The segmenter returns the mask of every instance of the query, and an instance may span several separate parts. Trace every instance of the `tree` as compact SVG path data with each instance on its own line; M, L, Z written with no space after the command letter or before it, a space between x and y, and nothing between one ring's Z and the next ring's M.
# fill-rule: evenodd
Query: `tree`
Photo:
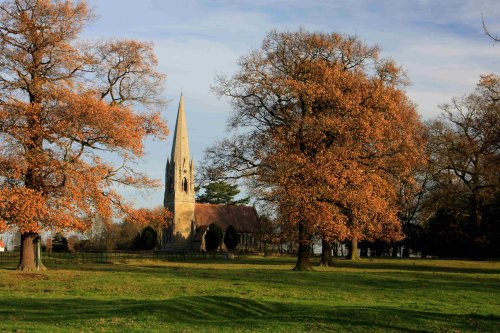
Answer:
M80 238L76 235L72 235L67 238L67 240L68 250L71 252L75 252L78 248L80 240Z
M169 225L171 223L172 215L167 209L161 206L154 208L150 209L144 208L139 209L130 211L124 222L129 224L141 226L148 226L152 228L157 236L156 244L162 244L163 240L163 232Z
M378 58L378 47L369 47L355 37L321 33L311 33L301 30L297 32L272 32L267 35L259 49L240 59L240 70L231 78L219 77L216 89L219 95L231 97L234 110L229 123L234 132L232 137L207 150L204 174L213 178L247 178L256 197L274 204L281 231L300 245L295 270L310 270L310 247L315 235L330 243L337 240L352 239L354 246L358 240L377 238L399 239L401 235L394 184L401 181L411 183L411 168L423 161L423 131L414 105L406 96L403 90L406 80L401 69L391 60Z
M52 239L52 251L57 252L66 252L69 250L68 245L68 241L66 237L62 234L60 233L56 233Z
M150 226L147 226L142 230L140 234L137 234L134 240L134 249L137 250L142 250L149 251L154 249L157 243L157 234L155 230Z
M235 198L240 192L237 185L233 185L229 183L222 181L218 181L214 182L211 182L204 186L203 185L204 193L202 194L198 194L196 200L197 202L204 203L216 204L233 205L246 205L249 201L248 197L237 200Z
M88 42L79 41L78 36L82 29L93 17L85 1L29 0L13 0L0 3L0 228L16 226L21 234L21 252L18 270L34 270L33 242L41 231L46 229L69 230L87 230L97 217L110 222L112 216L131 209L113 189L114 184L145 188L159 184L132 169L131 164L143 155L143 141L147 136L164 137L167 133L166 126L160 117L159 108L163 102L159 97L164 77L156 71L157 63L151 44L133 40L119 40Z
M450 248L451 237L455 239L455 249L464 250L463 244L469 243L469 255L473 248L481 247L483 242L487 242L485 220L484 216L495 202L496 195L500 190L500 130L500 76L491 74L482 76L476 90L472 93L459 98L454 98L451 102L441 106L443 112L440 118L434 120L429 123L430 166L434 187L428 197L430 219L424 221L432 235L438 233L443 234L447 233L455 235L448 237L447 243ZM437 246L445 246L445 242L436 239Z
M482 18L482 23L483 29L486 35L492 39L492 40L496 42L500 42L500 36L494 35L488 30L485 23L483 14L481 14Z
M53 238L49 237L45 239L45 250L50 253L52 252L53 245L52 243L52 239Z
M215 223L211 223L208 228L205 235L205 243L206 251L211 252L215 251L221 246L223 239L223 233L221 228Z
M231 251L235 249L240 242L240 236L236 230L231 224L227 228L223 239L227 249Z

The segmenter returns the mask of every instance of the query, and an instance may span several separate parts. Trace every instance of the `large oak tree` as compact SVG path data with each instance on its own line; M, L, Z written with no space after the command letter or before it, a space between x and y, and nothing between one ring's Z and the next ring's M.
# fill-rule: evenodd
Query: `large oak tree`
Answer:
M143 141L146 136L166 136L166 126L160 117L158 106L162 104L159 94L164 76L156 71L157 63L151 44L134 40L119 40L84 42L78 40L78 35L93 16L85 1L27 0L12 0L0 3L0 228L16 228L21 234L21 256L18 268L22 270L34 270L33 243L39 233L45 229L70 230L86 230L96 218L109 220L115 213L130 210L113 188L115 183L143 188L154 185L153 181L133 170L130 164L143 155Z
M207 150L205 173L212 178L247 178L253 193L276 206L276 216L281 223L281 231L299 243L296 270L311 270L309 257L311 244L316 236L328 243L335 240L352 239L355 246L358 240L378 238L399 239L401 235L395 189L398 182L411 183L411 172L414 166L422 162L423 150L422 127L414 105L406 96L403 89L406 80L402 71L392 60L379 58L379 48L367 46L356 37L335 34L300 32L272 32L267 35L261 47L240 59L240 70L230 78L220 77L216 89L219 95L231 97L234 110L229 123L236 135Z

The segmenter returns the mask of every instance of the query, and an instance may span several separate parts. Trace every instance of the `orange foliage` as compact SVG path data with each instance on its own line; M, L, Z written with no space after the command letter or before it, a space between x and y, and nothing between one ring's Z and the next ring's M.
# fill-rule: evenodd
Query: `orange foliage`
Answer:
M406 96L403 88L407 81L402 71L393 61L379 58L377 47L368 47L356 38L334 34L310 33L302 30L297 32L271 32L264 41L261 48L240 60L240 71L230 79L219 78L218 93L232 98L235 109L231 122L232 127L240 130L239 134L208 151L208 175L221 176L221 168L230 177L250 177L249 184L260 197L275 204L283 231L302 244L309 245L314 235L318 235L329 241L349 239L374 239L396 240L401 238L401 227L397 216L398 210L395 186L398 182L412 183L411 174L415 166L425 162L423 129L413 103Z
M93 17L85 1L26 0L3 2L0 6L0 142L0 228L15 226L23 233L37 233L44 229L86 230L95 219L109 220L118 214L129 213L133 211L113 189L114 183L143 188L158 185L156 181L134 171L130 165L144 154L143 140L148 136L163 138L169 132L158 111L164 102L159 98L164 76L156 71L157 63L151 44L133 40L117 40L82 43L76 39L86 23ZM144 215L139 211L136 216Z
M158 208L148 209L143 208L129 211L125 221L135 224L138 224L142 226L151 226L153 229L158 230L168 227L169 224L172 218L172 214L166 208L162 207L156 207Z

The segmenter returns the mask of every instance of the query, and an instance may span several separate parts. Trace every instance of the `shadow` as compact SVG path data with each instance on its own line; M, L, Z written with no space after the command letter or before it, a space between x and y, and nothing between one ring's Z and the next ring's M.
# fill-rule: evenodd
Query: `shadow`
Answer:
M451 273L442 267L438 270L432 270L420 269L403 265L373 263L347 262L343 265L337 260L334 267L314 272L294 272L285 262L283 267L275 265L262 265L260 259L249 262L254 265L246 264L239 266L235 261L231 267L219 262L204 262L204 265L198 265L191 262L170 262L166 263L156 260L142 261L125 264L84 264L77 266L63 266L50 268L55 270L62 269L68 271L107 272L127 275L132 272L137 279L146 281L155 278L166 280L182 280L186 282L197 283L204 281L209 281L211 285L252 285L261 290L272 288L294 289L298 286L305 290L313 291L319 289L329 290L334 286L341 288L371 290L377 290L381 293L385 290L398 290L433 293L437 290L454 293L458 290L472 290L485 293L500 292L500 287L497 276L489 275L479 277L473 274L458 274L451 270L452 274L434 274L438 272ZM358 271L363 268L366 272Z
M372 270L391 270L408 271L429 272L452 273L481 274L500 274L500 268L487 268L455 267L440 265L439 261L432 262L432 260L410 259L383 259L385 262L380 262L379 260L373 261L370 259L363 259L358 261L340 260L334 260L334 267L345 268L350 268ZM453 260L445 260L448 262L458 262ZM476 262L479 266L482 262Z
M164 300L147 300L125 299L101 300L82 298L42 299L15 297L5 297L0 300L0 311L1 325L8 329L19 326L16 322L21 317L23 327L65 327L69 330L91 323L97 328L114 327L121 330L132 322L137 326L146 325L150 328L157 327L168 328L183 331L187 328L192 331L258 331L267 329L285 331L309 331L342 330L359 332L388 331L423 332L446 331L494 331L499 329L500 316L471 314L453 314L386 307L370 306L363 307L314 305L306 303L295 303L260 301L235 297L213 296L195 296L191 297L180 297Z

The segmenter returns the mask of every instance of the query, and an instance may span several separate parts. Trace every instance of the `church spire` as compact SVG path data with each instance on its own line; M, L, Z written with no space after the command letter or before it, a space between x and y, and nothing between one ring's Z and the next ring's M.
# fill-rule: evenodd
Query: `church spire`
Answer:
M179 167L185 168L189 165L190 157L189 146L186 119L184 108L184 101L182 93L181 93L178 110L176 123L173 141L170 161L175 163Z

